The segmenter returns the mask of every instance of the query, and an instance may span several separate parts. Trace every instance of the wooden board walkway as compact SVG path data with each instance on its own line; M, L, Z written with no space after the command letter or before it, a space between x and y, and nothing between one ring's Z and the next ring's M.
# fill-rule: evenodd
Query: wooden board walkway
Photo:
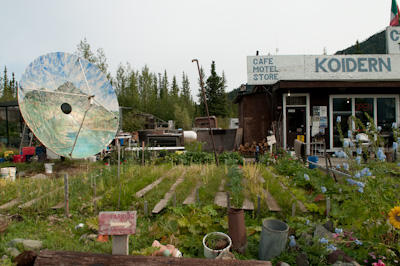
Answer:
M266 200L266 202L267 206L270 211L279 212L281 211L281 209L276 201L268 190L263 189L263 192L265 196Z
M64 186L60 186L62 187L59 187L54 190L42 195L43 196L41 196L18 206L18 208L23 209L23 208L27 208L31 206L43 198L47 196L57 192L59 190L64 188Z
M172 185L169 191L165 194L164 199L160 200L153 209L151 213L156 214L160 212L166 207L168 202L173 195L177 186L184 181L184 177L186 173L186 169L182 174L180 178Z
M135 196L139 198L142 197L156 186L164 180L164 177L162 177L158 179L154 182L150 184L144 188L137 192Z
M227 199L227 192L224 191L224 187L226 180L224 179L222 179L219 188L219 193L218 191L214 199L214 203L219 206L225 208L229 207L228 206ZM243 201L243 204L242 209L247 210L254 210L254 205L252 201L251 201L247 198L246 197ZM235 208L233 205L232 208Z
M195 204L196 202L196 191L201 187L203 183L200 181L199 181L196 186L192 191L189 196L185 199L183 203L184 205L191 204Z
M304 205L300 200L298 200L296 196L292 194L286 186L280 181L279 181L278 176L274 173L268 168L266 168L269 173L274 177L278 179L278 180L280 185L283 189L288 191L292 198L293 199L296 201L298 206L301 211L305 213L309 211L307 209Z
M17 199L14 199L0 206L0 210L7 209L12 207L20 203L21 199L20 201L20 198L15 198Z

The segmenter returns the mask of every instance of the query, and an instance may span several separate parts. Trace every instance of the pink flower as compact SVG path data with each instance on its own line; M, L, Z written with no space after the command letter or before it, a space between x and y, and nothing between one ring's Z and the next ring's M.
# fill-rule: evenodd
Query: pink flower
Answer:
M378 262L375 262L371 264L374 266L387 266L381 261L383 260L378 260Z

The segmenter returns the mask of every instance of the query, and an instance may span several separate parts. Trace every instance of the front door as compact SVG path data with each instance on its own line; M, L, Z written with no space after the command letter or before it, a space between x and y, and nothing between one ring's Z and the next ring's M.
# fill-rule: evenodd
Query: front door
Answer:
M297 139L302 140L300 141L306 142L306 107L289 107L289 105L286 109L286 121L287 145L290 147L294 147L294 140Z

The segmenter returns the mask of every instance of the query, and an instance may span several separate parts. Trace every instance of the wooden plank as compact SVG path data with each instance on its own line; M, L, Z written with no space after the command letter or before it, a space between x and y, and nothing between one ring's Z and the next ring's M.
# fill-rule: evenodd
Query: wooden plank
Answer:
M224 179L222 179L220 185L218 189L220 191L224 191L225 190L225 186L226 180Z
M227 208L227 196L226 192L220 192L222 191L218 192L217 193L214 199L214 203L218 206L225 208Z
M267 261L249 260L219 260L195 258L178 258L158 256L131 256L123 255L101 254L81 252L61 251L43 250L45 251L40 252L35 261L34 266L49 266L72 265L88 266L93 265L138 266L158 266L167 265L184 266L188 265L195 266L216 266L220 265L233 266L272 266L271 262Z
M252 201L251 201L247 198L245 198L243 202L243 206L242 209L247 210L254 210L254 205ZM235 208L234 206L233 208Z
M32 206L34 204L46 196L50 195L57 192L59 190L65 187L63 186L57 188L56 189L45 194L39 197L25 203L18 206L18 208L22 209L25 208Z
M196 186L192 191L189 196L185 199L183 203L184 205L191 204L195 204L196 202L196 191L202 186L202 182L200 181L199 181Z
M277 202L273 197L269 191L265 190L263 190L264 196L265 194L267 206L270 211L280 212L281 210Z
M308 211L304 204L299 200L298 200L296 196L292 194L284 184L280 181L279 182L279 183L283 189L288 191L292 198L293 199L297 201L297 204L300 210L304 213L308 212ZM278 176L272 172L269 168L266 168L268 172L274 176L276 178L278 178Z
M140 198L141 197L142 197L148 192L154 188L156 186L163 181L164 177L162 177L158 179L154 182L144 188L136 193L136 197Z
M7 209L12 207L20 203L21 199L20 201L20 198L18 198L11 200L11 201L4 204L0 206L0 209Z
M184 177L186 173L186 170L185 170L182 175L171 187L169 191L165 194L164 199L160 200L153 209L152 212L152 213L156 214L158 213L167 206L167 203L173 195L177 186L184 181Z

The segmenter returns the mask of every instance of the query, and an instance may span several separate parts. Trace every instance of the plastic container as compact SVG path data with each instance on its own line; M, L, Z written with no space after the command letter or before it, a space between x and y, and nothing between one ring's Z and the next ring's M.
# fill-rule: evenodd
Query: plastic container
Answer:
M25 155L34 155L35 153L35 147L23 147L22 150L22 154Z
M204 255L205 257L210 259L214 259L221 253L226 250L229 250L232 244L232 240L231 239L227 234L220 232L214 232L207 234L203 239ZM206 244L206 240L208 236L212 235L215 234L225 237L228 241L229 243L227 247L223 249L218 250L214 250L207 247Z
M5 159L7 159L11 156L9 155L13 155L13 151L5 151L4 154Z
M285 223L279 220L273 219L267 219L263 221L260 243L259 244L259 249L258 258L259 260L268 261L281 253L285 248L288 236L289 226Z
M35 154L38 155L46 152L44 147L36 147L35 150Z
M4 168L1 168L0 171L1 178L3 179L3 178L7 180L15 181L16 175L16 167L8 167Z
M318 157L316 156L308 156L308 159L307 160L311 162L316 163L318 162ZM309 169L313 169L317 168L317 166L313 164L309 163Z
M1 163L5 162L5 158L0 158L0 163Z
M88 156L88 161L91 162L96 162L97 160L96 156L90 156L89 158Z
M53 168L54 163L46 163L44 164L45 168L45 173L48 174L52 174Z
M13 162L16 163L20 163L25 162L25 155L14 155L12 156L13 158Z

